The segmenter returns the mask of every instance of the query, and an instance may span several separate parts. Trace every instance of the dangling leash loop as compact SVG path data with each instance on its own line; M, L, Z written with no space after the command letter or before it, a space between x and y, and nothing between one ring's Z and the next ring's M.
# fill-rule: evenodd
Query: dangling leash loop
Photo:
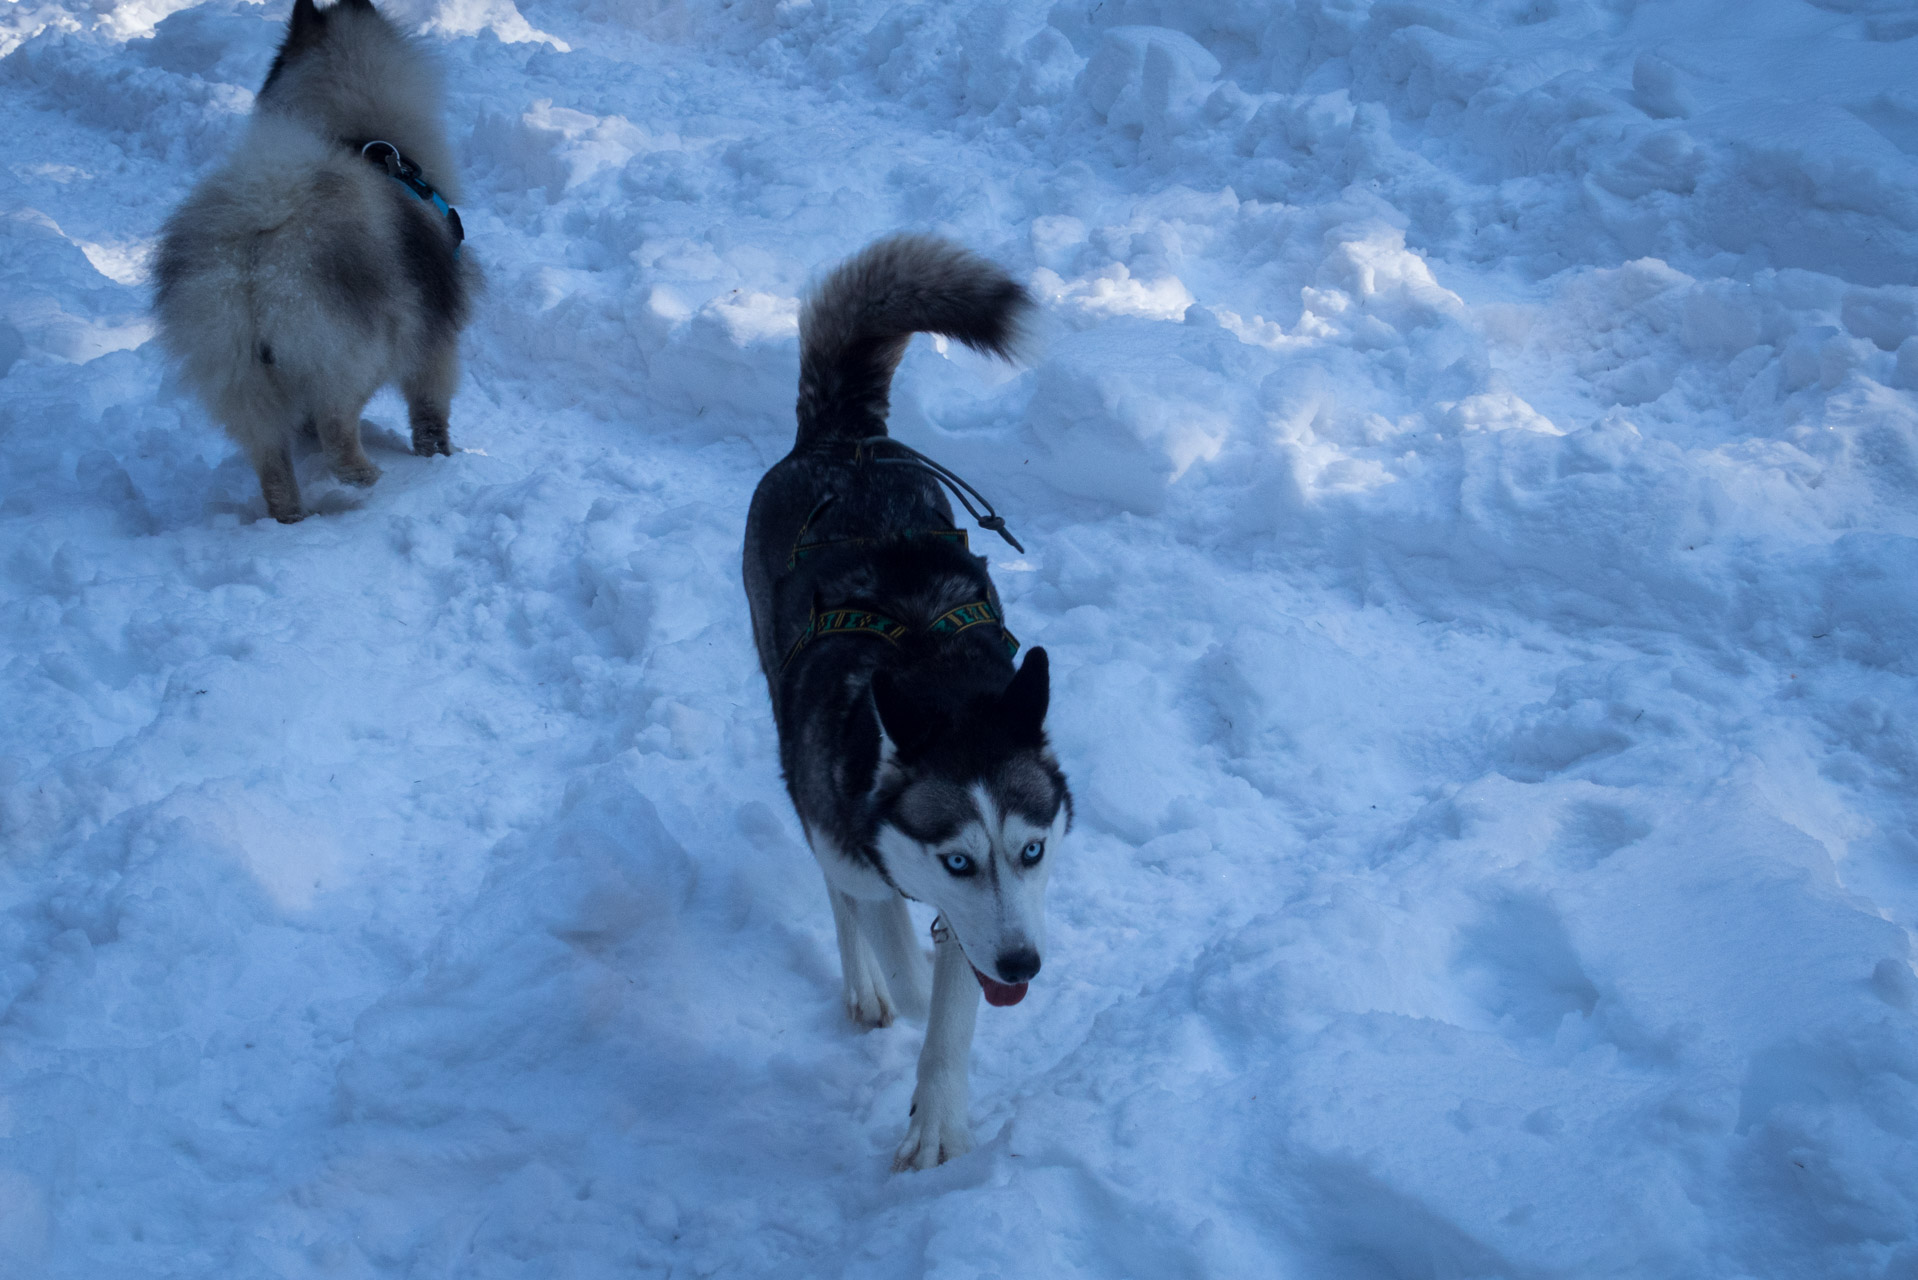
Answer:
M868 455L875 464L913 466L928 472L948 489L980 527L995 532L1017 551L1024 554L1023 545L1008 531L1004 518L998 515L990 502L976 489L950 469L893 437L879 434L856 441L855 461L864 461ZM865 452L883 444L904 452L905 457L887 457ZM983 514L967 496L984 508Z

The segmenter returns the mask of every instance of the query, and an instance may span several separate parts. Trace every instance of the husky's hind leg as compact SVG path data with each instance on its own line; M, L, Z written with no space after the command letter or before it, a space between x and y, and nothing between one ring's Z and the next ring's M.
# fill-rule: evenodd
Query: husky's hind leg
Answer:
M433 348L423 359L419 367L403 384L403 392L408 404L413 451L417 456L451 455L449 414L451 397L458 381L459 365L456 342L450 337Z
M884 973L862 931L860 919L862 908L868 906L833 886L828 882L842 966L845 1003L849 1017L859 1026L872 1028L889 1026L895 1018L895 1007Z
M333 474L344 483L362 487L370 486L378 480L383 471L365 455L361 442L357 410L349 412L330 410L316 416L317 434Z
M255 467L269 515L281 523L288 524L300 521L304 516L297 479L294 472L289 446L283 437L273 441L251 443L248 450Z

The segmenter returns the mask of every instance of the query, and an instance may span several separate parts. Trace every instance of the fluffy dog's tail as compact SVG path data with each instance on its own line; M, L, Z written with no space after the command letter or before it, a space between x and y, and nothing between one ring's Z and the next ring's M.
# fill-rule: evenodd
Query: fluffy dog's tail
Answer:
M892 376L913 333L926 331L952 338L983 352L1010 359L1020 335L1020 322L1033 305L1025 290L997 266L952 243L930 236L904 234L877 241L833 270L806 301L800 317L801 367L797 408L799 446L884 434Z

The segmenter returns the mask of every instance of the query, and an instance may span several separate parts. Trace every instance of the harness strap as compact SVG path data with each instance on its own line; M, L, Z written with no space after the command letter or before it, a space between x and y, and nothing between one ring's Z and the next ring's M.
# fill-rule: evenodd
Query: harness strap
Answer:
M1022 544L1007 530L1005 521L981 493L953 471L913 448L888 435L876 435L854 441L854 464L870 460L874 464L912 466L927 472L948 489L969 514L981 527L997 533L1018 552L1025 553ZM883 456L871 451L883 446L901 451L905 456ZM974 507L972 500L976 500L984 511Z
M795 568L801 556L801 550L806 536L815 520L837 501L837 495L829 494L818 502L805 519L795 537L795 541L786 566L789 571Z
M465 235L459 214L424 177L420 166L407 159L391 142L376 139L367 142L360 147L361 156L382 163L387 174L422 200L432 205L445 219L454 240L454 258L458 258ZM373 148L384 148L384 154L379 156L369 155Z
M925 629L927 634L944 636L958 634L975 626L991 623L999 625L1004 633L1003 621L998 612L989 602L983 600L957 606L936 618ZM1005 631L1012 652L1016 653L1019 644Z
M912 633L911 626L870 610L843 608L815 610L810 613L808 624L796 639L781 665L782 673L805 646L817 637L837 633L862 633L875 635L896 646L902 638ZM952 636L979 625L994 623L999 626L1010 657L1018 654L1019 642L1005 627L999 611L989 601L982 600L959 605L936 618L922 630L927 635Z
M809 556L831 548L869 545L879 540L867 537L840 538L806 542L796 542L786 566L790 571ZM953 542L963 550L969 550L969 538L966 531L957 529L927 529L893 536L930 538Z

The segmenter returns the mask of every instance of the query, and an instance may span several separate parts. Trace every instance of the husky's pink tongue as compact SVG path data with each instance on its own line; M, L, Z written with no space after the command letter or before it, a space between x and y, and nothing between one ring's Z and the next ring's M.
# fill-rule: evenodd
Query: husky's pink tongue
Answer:
M1009 984L1001 983L988 977L974 967L973 971L981 987L987 1004L997 1007L1005 1007L1017 1004L1025 997L1028 983Z

